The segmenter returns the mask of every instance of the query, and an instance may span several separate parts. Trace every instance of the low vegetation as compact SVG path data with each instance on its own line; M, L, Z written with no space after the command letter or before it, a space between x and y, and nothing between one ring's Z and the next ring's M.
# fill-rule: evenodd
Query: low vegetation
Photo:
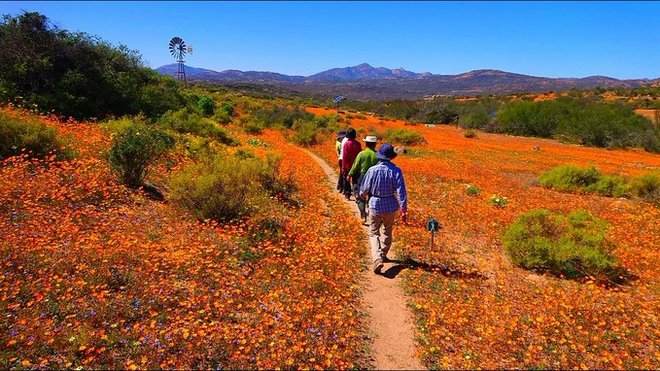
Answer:
M388 142L399 144L408 145L413 145L425 143L426 141L422 135L418 132L414 130L400 128L402 129L389 129L382 133L381 135L384 140Z
M591 192L610 197L627 197L636 196L647 200L657 204L660 192L660 175L657 171L630 178L614 175L602 174L598 169L593 166L585 168L571 165L561 165L541 174L539 178L539 184L544 187L552 188L561 191L574 191Z
M107 155L108 160L111 168L126 186L136 188L143 185L144 180L151 167L162 154L173 147L174 143L174 138L168 134L147 125L137 123L127 127L123 130L115 135Z
M47 155L54 155L60 159L67 159L72 158L74 154L67 145L67 142L57 135L55 128L47 126L41 121L31 117L15 115L8 112L0 111L0 159L11 156L22 154L35 157L43 157Z
M518 217L512 225L508 227L503 236L503 243L508 255L513 263L527 269L542 270L572 278L588 276L594 276L606 277L614 272L618 266L617 260L611 253L614 247L605 237L607 223L595 217L583 210L576 210L567 215L555 214L547 210L540 209L528 212Z

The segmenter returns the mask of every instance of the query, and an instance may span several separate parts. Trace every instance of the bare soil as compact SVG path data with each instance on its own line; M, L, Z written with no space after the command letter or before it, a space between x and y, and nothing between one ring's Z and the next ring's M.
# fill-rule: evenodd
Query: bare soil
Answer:
M363 231L365 235L365 258L369 262L363 276L364 294L363 298L368 317L370 337L372 341L371 348L375 368L381 370L404 370L409 369L419 370L424 368L420 362L415 349L415 331L412 319L412 315L406 305L406 298L402 290L399 275L403 267L397 263L385 263L381 276L374 274L371 270L371 259L368 238L368 227L363 225ZM337 183L337 174L325 161L311 152L306 151L325 171L329 185L334 190ZM354 200L347 200L340 194L335 191L335 196L353 210L356 218L360 219L359 211ZM396 252L393 247L388 254L391 258L396 256ZM396 225L393 236L396 240Z

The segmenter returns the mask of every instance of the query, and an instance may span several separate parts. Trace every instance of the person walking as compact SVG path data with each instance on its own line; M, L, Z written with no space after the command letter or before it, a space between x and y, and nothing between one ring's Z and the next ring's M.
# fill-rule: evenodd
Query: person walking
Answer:
M342 171L341 175L344 179L344 188L343 193L347 200L350 200L351 190L350 179L348 178L348 174L357 156L362 148L360 143L355 140L357 133L354 128L348 128L346 135L346 141L343 145L341 154L342 158Z
M369 236L374 273L380 274L384 262L390 261L387 256L392 244L392 231L397 212L401 208L401 220L405 223L407 219L407 196L405 183L402 172L399 168L391 162L397 155L391 144L386 143L381 146L376 155L379 162L367 170L362 184L360 188L360 197L368 201L369 209ZM384 237L381 241L381 226L383 230Z
M339 172L341 175L342 167L342 160L341 156L342 152L342 144L345 143L344 141L346 134L346 130L342 130L337 133L335 144L335 148L338 156L338 160ZM344 178L339 175L337 185L337 191L343 192L344 186Z
M364 140L366 148L358 154L348 174L350 179L351 179L353 192L356 198L356 202L358 206L363 223L367 222L366 202L360 197L360 186L368 169L378 163L378 160L375 149L377 141L377 136L365 136Z

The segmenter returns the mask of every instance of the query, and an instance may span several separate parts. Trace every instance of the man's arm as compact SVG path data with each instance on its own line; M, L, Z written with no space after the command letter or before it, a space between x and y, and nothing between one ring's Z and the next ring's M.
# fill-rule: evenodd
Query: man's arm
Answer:
M371 185L372 179L372 175L373 173L370 168L366 173L362 182L362 184L359 191L360 195L361 198L366 201L368 196L369 196Z
M403 218L405 223L407 212L407 193L404 179L401 170L397 169L395 176L395 185L398 198L402 212L402 220Z

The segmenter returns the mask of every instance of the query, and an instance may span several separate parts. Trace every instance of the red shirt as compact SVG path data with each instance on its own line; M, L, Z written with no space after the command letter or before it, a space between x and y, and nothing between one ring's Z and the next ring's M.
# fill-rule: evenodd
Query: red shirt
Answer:
M342 171L346 172L350 170L357 156L361 150L361 144L357 141L353 139L349 139L344 143L342 160Z

